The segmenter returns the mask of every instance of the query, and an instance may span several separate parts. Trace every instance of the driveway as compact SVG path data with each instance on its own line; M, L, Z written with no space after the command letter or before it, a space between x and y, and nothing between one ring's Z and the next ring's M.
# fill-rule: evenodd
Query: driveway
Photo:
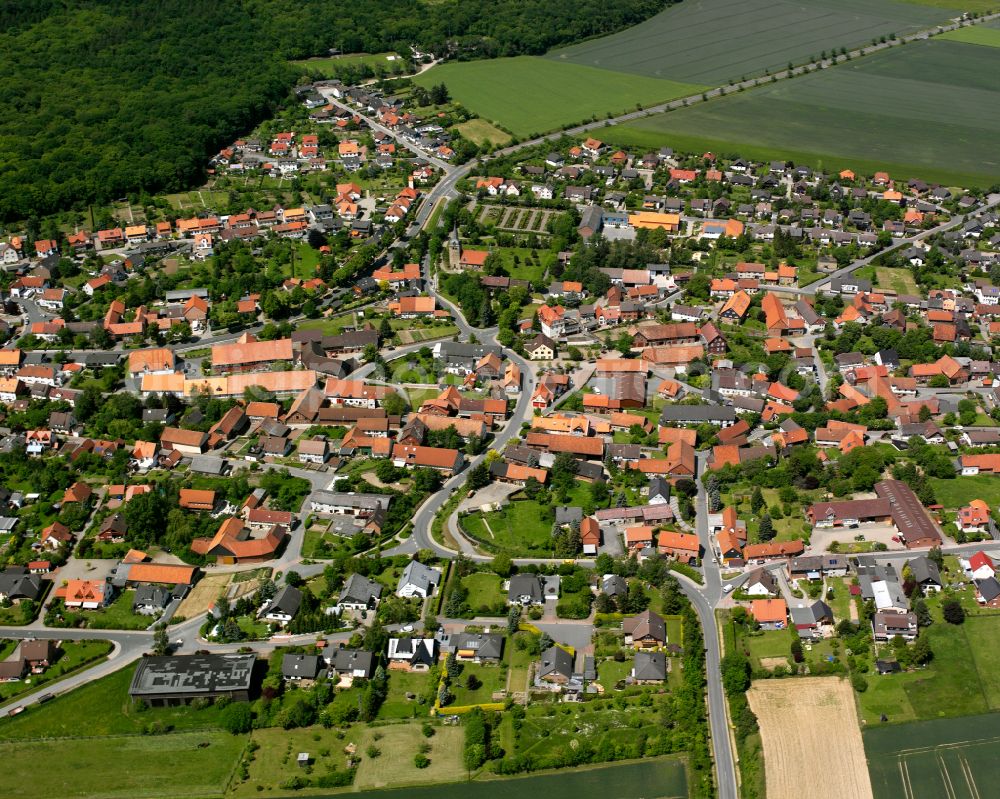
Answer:
M593 626L590 621L581 621L562 620L558 621L540 621L534 623L540 630L547 633L556 642L572 647L578 651L590 651Z
M508 497L520 490L521 486L505 483L492 483L477 491L471 498L466 497L459 503L458 512L465 512L479 510L482 506L490 504L505 504Z

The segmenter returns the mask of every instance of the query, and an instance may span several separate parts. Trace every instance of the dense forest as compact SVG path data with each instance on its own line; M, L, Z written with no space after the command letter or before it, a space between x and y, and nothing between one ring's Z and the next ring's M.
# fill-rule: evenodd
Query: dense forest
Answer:
M268 49L266 36L235 0L166 0L139 4L126 0L69 1L33 25L12 28L0 36L3 68L0 72L0 96L5 97L5 112L0 119L0 218L13 219L114 199L134 190L172 190L192 184L204 173L206 155L215 151L237 131L246 130L271 113L285 95L294 75L279 59L259 56ZM10 15L10 3L4 3L0 18Z
M272 113L297 76L286 59L325 54L332 47L345 52L407 50L410 43L439 54L452 42L455 57L483 57L542 52L552 46L606 33L647 18L667 5L667 0L449 0L433 3L413 0L305 0L292 4L271 0L160 0L154 3L113 0L0 0L0 94L6 102L0 121L0 220L15 220L112 200L131 192L177 190L196 184L203 176L207 157Z
M330 47L349 52L407 51L408 45L416 45L426 52L445 54L450 43L457 46L457 57L486 57L540 54L553 47L612 32L647 19L669 5L673 0L441 0L432 3L425 0L302 0L294 5L294 14L283 0L250 0L256 17L271 20L271 32L281 53L289 59L324 54Z

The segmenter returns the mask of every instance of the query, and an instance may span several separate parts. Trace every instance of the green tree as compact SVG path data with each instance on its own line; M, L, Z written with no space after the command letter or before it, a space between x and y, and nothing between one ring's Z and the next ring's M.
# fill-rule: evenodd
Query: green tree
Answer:
M760 487L756 486L752 493L750 503L751 510L754 515L758 515L765 505L765 500Z
M766 513L761 517L758 532L759 538L765 542L773 539L776 534L772 520L769 514Z
M957 599L949 598L942 601L942 612L945 621L953 625L962 625L965 619L965 612L961 604Z
M223 709L220 715L220 723L222 727L234 735L246 734L252 729L253 721L253 714L248 702L232 702Z

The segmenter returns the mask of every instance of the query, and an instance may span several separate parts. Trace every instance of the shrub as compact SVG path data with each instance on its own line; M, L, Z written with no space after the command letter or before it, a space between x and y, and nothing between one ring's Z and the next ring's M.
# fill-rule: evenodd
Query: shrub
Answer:
M425 754L419 753L414 756L414 764L418 769L422 769L427 768L430 764L430 760Z

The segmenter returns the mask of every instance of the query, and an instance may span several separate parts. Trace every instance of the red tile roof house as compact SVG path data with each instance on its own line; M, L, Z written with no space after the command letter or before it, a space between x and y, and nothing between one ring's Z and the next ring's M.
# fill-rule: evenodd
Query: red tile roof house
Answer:
M750 613L757 622L763 629L785 629L787 621L787 606L784 599L760 599L751 601Z

